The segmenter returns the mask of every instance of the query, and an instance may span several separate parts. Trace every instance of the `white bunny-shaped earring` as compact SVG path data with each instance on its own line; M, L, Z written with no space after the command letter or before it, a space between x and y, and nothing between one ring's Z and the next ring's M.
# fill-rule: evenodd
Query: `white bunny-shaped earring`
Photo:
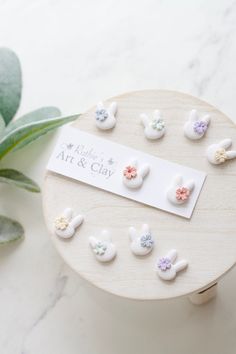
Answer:
M193 180L189 180L184 183L183 182L183 177L180 175L176 175L178 176L175 176L170 187L167 192L167 197L170 202L174 204L182 204L186 202L189 198L192 190L193 190L195 184Z
M177 273L178 272L184 269L188 266L188 261L184 260L179 261L174 264L173 264L177 257L177 252L174 248L168 252L166 256L159 259L156 266L156 270L160 278L164 280L172 280L176 277Z
M117 110L117 104L116 102L112 102L107 109L104 107L103 102L99 102L97 105L96 111L95 114L95 119L96 125L99 129L106 130L112 129L116 124L116 117L115 117Z
M130 164L125 167L123 171L123 183L124 183L126 187L133 189L141 187L142 183L143 185L143 180L148 173L150 169L149 165L148 164L144 164L139 168L137 168L138 163L136 159L132 160L131 160Z
M140 234L138 234L136 229L134 227L130 227L129 230L129 235L131 240L131 244L130 246L131 250L135 255L142 256L146 255L152 251L154 245L154 241L148 224L143 224L142 226L142 230Z
M108 262L112 260L116 255L117 251L115 245L112 243L110 233L106 230L102 230L101 234L99 238L93 236L89 237L89 242L97 260L101 262Z
M184 126L184 132L185 136L192 140L197 140L202 138L207 130L208 126L210 122L210 118L209 114L204 115L201 119L198 114L198 113L195 109L191 111L189 115L189 119L187 121Z
M236 151L229 151L225 150L228 149L232 144L232 140L228 138L229 139L225 139L218 143L210 145L207 149L207 151L206 153L208 161L213 164L221 164L230 159L236 158Z
M153 117L150 119L147 114L143 113L140 115L141 121L145 129L144 130L145 135L147 139L149 139L153 140L161 138L165 133L165 123L163 119L159 110L155 110L153 113Z
M56 218L54 224L55 232L59 237L67 239L73 236L77 227L83 222L84 218L82 215L78 215L73 218L72 217L72 213L73 213L71 208L66 208L62 214L62 215Z

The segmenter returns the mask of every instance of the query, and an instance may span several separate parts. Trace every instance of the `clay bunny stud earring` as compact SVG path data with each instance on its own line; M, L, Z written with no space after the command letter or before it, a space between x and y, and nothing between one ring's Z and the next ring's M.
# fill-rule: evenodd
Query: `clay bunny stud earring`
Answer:
M183 177L180 175L176 175L178 176L175 176L170 187L167 192L167 197L170 202L174 204L182 204L186 202L189 198L192 190L193 190L194 186L194 182L195 181L191 180L188 181L183 184Z
M117 110L117 104L116 102L112 102L107 109L104 106L102 102L99 102L95 113L95 119L96 125L99 129L106 130L112 129L116 124L116 117L115 117Z
M134 227L130 227L129 230L129 235L131 240L131 244L130 246L131 250L135 255L142 256L146 255L152 251L154 245L154 241L152 237L152 235L150 231L149 225L145 224L142 225L142 230L140 234L137 233L137 231Z
M73 218L72 217L72 213L73 213L71 208L66 208L62 214L62 215L56 218L54 223L55 233L60 237L65 239L69 238L73 236L77 227L83 222L84 218L82 215L78 215Z
M155 110L153 113L153 117L150 119L147 114L143 113L140 115L141 121L145 129L144 130L145 135L147 139L153 140L161 138L165 133L165 123L163 119L159 110Z
M216 165L224 163L227 160L231 159L236 158L236 151L229 151L225 150L228 149L232 144L232 140L230 139L225 139L220 142L215 144L210 145L207 149L206 155L209 162Z
M143 184L143 180L148 173L150 169L149 165L148 164L144 164L139 168L137 168L138 163L137 160L133 159L135 160L131 160L130 164L124 168L123 173L123 183L124 183L126 187L133 189L139 188Z
M188 266L188 262L186 260L182 260L174 264L173 264L177 257L177 250L173 249L169 251L165 257L159 259L157 263L156 270L160 278L164 280L173 280L176 276L178 272L184 269Z
M192 110L190 113L188 121L185 123L184 128L184 132L185 136L192 140L197 140L202 138L207 130L210 122L210 117L208 114L203 116L204 117L200 118L196 110Z
M112 260L116 255L117 251L115 245L112 243L110 235L108 231L103 229L99 238L93 236L89 237L89 242L97 260L101 262L108 262Z

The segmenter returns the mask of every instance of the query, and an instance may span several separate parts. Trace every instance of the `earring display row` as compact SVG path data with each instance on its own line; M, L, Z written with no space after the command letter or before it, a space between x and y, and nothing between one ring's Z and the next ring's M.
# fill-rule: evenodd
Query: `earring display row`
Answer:
M44 215L53 243L66 263L81 276L96 286L113 294L132 299L148 300L173 298L198 293L212 285L234 265L236 260L235 252L236 246L235 230L236 226L236 161L230 160L221 165L210 164L206 157L207 148L227 137L236 143L236 129L231 120L213 106L192 96L173 91L153 90L127 93L102 102L105 107L110 107L115 112L116 124L114 129L100 129L94 122L95 106L81 116L73 123L74 127L108 140L119 143L158 157L206 172L207 177L193 214L190 220L139 203L48 171L46 172L43 199ZM188 269L180 270L175 280L167 283L157 276L155 269L156 260L161 255L166 255L171 250L178 250L178 258L176 264L183 259L188 259ZM155 241L155 246L150 253L141 257L130 252L130 226L139 231L144 223L150 225ZM102 229L107 229L118 251L111 263L99 262L89 248L93 247L93 240L99 238ZM141 111L149 118L157 108L162 113L165 121L165 135L159 139L147 139L144 133L144 125L139 119ZM196 110L201 117L211 116L210 127L201 139L190 139L183 132L183 128L192 110ZM73 237L68 240L66 236L62 239L56 235L53 227L55 219L69 205L73 211L72 221L81 222ZM111 106L111 102L116 102L117 106Z

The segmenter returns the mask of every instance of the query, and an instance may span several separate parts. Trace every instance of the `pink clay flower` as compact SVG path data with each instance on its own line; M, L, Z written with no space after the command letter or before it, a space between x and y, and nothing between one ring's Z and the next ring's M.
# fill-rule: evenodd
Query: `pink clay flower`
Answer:
M176 191L176 199L180 201L184 201L188 199L190 194L190 193L189 189L185 187L180 187L182 188L178 188Z
M129 166L125 167L125 168L123 172L123 175L128 179L130 180L131 179L135 178L137 175L137 169L133 166Z

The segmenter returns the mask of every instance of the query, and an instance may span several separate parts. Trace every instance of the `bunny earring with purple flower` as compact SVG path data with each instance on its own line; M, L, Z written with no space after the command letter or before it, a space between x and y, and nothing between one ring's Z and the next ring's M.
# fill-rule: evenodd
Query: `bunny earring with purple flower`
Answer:
M185 124L184 127L184 132L185 136L192 140L198 140L202 138L206 132L208 128L208 126L210 122L210 117L208 114L203 116L204 117L200 118L196 110L192 110L190 113L189 118Z
M169 251L167 255L159 259L156 266L156 270L160 278L164 280L173 280L176 276L178 272L184 269L188 266L188 262L185 260L181 260L177 262L174 264L175 261L177 257L177 250L173 249Z

